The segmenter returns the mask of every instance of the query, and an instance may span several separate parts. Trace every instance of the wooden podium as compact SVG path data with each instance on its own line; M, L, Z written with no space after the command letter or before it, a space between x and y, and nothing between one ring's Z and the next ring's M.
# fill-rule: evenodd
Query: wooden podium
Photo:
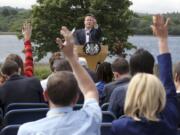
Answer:
M85 54L83 50L83 46L79 45L75 45L74 48L75 46L75 51L76 51L79 57L83 57L86 58L88 65L89 68L93 70L97 69L96 68L97 63L99 62L103 62L108 54L108 46L105 46L101 45L101 52L100 50L99 54L91 56L92 55L89 55Z

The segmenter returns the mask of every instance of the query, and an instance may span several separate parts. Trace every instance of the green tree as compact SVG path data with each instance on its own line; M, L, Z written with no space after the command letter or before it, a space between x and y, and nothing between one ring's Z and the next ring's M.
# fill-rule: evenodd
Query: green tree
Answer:
M4 17L5 15L5 17L10 15L10 13L8 9L6 7L5 9L3 9L2 14Z
M103 39L105 39L103 44L108 44L111 53L121 54L125 54L124 49L131 49L133 46L129 43L127 41L129 35L132 34L129 27L131 19L134 13L128 9L131 4L132 3L128 0L74 0L38 0L39 4L33 7L32 14L32 20L33 30L32 39L35 44L34 50L39 59L41 58L49 52L57 51L57 47L55 41L56 37L59 36L59 28L64 25L68 26L71 30L73 27L79 28L83 28L83 21L84 17L87 13L91 13L95 15L99 25L101 26L103 33Z

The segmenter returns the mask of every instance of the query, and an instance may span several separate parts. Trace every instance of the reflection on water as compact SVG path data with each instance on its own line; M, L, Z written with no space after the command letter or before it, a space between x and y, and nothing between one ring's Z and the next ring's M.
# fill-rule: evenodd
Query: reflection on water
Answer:
M24 60L24 54L22 53L23 47L23 42L22 40L18 40L16 36L12 35L0 35L0 62L2 62L4 61L6 56L10 53L14 53L19 54ZM158 50L157 39L152 36L132 36L134 37L129 37L129 42L130 42L135 45L139 48L144 48L148 50L155 56L159 55L158 54ZM170 36L169 39L169 47L172 54L173 63L174 62L180 61L180 37L174 36ZM44 59L39 62L43 63L47 63L50 56L51 55L49 55L44 58ZM134 50L130 50L132 51L127 51L127 53L131 53L130 54L134 52Z

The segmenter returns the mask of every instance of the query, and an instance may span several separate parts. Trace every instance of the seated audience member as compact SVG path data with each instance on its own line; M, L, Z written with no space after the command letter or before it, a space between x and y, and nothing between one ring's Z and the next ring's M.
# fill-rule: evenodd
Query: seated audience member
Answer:
M24 45L25 57L25 61L23 65L23 61L22 59L19 55L15 54L9 54L6 59L7 60L12 60L16 62L18 64L21 75L27 76L28 77L32 77L33 75L33 61L32 52L32 48L30 40L31 36L32 28L30 24L31 23L26 23L28 22L24 23L22 31L24 36Z
M86 59L83 57L79 57L78 60L80 64L81 65L85 68L88 73L95 83L97 82L97 77L96 72L95 72L92 70L88 68L88 64Z
M72 69L69 63L66 59L62 58L58 57L60 58L57 57L57 59L56 57L50 65L50 69L51 67L52 74L59 71L71 71L72 73ZM44 91L45 89L46 91L48 79L49 77L41 81L41 85Z
M174 81L176 88L177 94L180 96L179 92L180 94L180 62L176 64L178 65L175 66L174 73ZM180 99L180 98L179 97L179 99Z
M7 76L7 80L6 81L2 87L0 87L0 107L4 110L10 103L25 102L43 102L43 91L39 80L33 77L25 77L21 75L19 75L19 68L18 64L14 61L8 60L2 65L2 69L1 70L4 75Z
M111 94L116 87L123 87L123 86L128 84L130 79L129 72L129 66L128 62L125 58L121 57L118 58L113 62L111 66L114 77L114 80L116 80L105 85L104 90L104 95L103 99L104 97L103 102L105 103L109 102L109 101Z
M120 134L125 135L176 135L177 128L178 114L176 103L177 102L176 97L176 92L174 83L172 77L172 70L171 55L170 55L167 43L168 32L167 30L168 20L165 24L163 17L159 15L153 17L153 24L152 28L154 33L159 40L159 50L160 54L158 57L158 63L160 67L160 77L161 81L154 75L146 73L137 73L131 80L129 84L126 96L124 111L125 115L121 117L117 120L113 121L112 125L111 134L114 135Z
M175 82L177 96L178 108L179 114L180 112L180 62L176 64L174 71L174 84ZM178 123L178 124L180 128L180 119Z
M102 104L102 102L104 95L104 88L105 84L106 84L112 81L113 75L111 67L111 64L107 62L102 62L104 63L99 64L96 70L97 78L98 82L96 84L97 89L99 94L100 100L100 104Z
M129 65L130 67L130 72L131 76L133 76L137 73L148 73L153 74L154 60L154 59L151 53L146 50L142 49L139 49L131 56ZM116 115L117 118L122 115L124 114L124 105L125 97L128 85L123 85L125 86L115 88L112 93L109 101L109 106L108 110L112 112Z
M51 75L48 80L48 84L45 96L49 103L50 110L49 111L46 118L41 119L37 121L24 124L19 128L18 135L27 135L31 134L33 135L37 134L50 135L100 135L100 126L102 118L101 110L98 104L98 94L94 83L85 70L79 63L76 58L73 51L73 43L69 41L71 41L72 35L70 31L66 27L62 27L61 31L64 35L65 39L65 43L64 41L63 45L58 37L57 42L60 48L61 49L71 65L73 72L63 71L57 72ZM72 107L75 105L78 97L78 93L79 87L85 97L85 101L82 109L77 111L73 111Z
M61 55L60 52L57 52L53 53L49 60L50 68L50 69L53 74L54 70L54 66L53 68L54 61L60 60L61 59ZM48 76L46 79L42 80L41 81L41 85L44 91L47 87Z
M0 86L1 86L5 83L6 79L6 76L4 75L0 72Z

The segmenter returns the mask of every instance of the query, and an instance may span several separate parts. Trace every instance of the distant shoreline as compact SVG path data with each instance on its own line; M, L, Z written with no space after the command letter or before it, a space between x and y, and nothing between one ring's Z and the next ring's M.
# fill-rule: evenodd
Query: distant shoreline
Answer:
M14 32L0 32L0 35L16 35L18 33Z
M0 32L0 35L17 35L17 32ZM151 34L134 34L132 35L128 35L131 36L154 36ZM178 36L179 38L180 35L178 34L171 34L168 36Z

